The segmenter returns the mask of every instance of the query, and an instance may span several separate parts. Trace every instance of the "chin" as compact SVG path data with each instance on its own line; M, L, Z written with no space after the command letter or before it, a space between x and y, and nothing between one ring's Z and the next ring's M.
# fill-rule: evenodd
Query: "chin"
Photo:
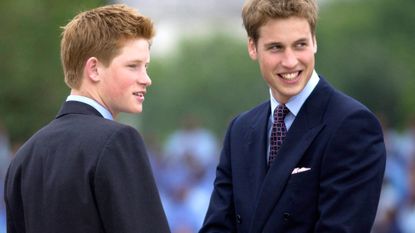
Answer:
M138 114L142 112L142 109L136 110L138 109L127 112L133 114Z
M134 113L141 113L143 111L142 107L135 109Z
M127 110L127 108L125 112L124 110L125 113L133 114L137 114L142 112L142 108L135 108L131 109L131 108Z

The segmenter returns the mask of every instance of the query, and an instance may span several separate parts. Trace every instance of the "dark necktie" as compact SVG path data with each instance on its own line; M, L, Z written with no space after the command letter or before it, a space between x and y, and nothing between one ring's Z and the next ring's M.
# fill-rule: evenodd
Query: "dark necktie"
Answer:
M270 151L268 160L268 164L271 165L272 161L275 160L275 159L282 144L286 136L287 132L286 126L284 120L285 116L289 113L289 109L284 105L279 105L275 108L274 113L274 122L272 128L270 142Z

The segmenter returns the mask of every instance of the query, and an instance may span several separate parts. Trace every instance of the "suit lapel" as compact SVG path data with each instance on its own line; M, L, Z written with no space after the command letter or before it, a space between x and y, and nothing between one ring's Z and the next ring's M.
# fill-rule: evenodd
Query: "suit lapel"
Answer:
M268 138L268 123L270 112L270 102L268 101L258 108L255 114L251 119L250 127L247 132L245 140L247 142L243 151L247 152L246 156L244 156L245 161L243 161L243 164L247 164L248 172L250 178L248 182L251 182L251 186L253 187L257 186L259 188L263 181L266 174L267 167L266 158L265 156L267 152Z
M329 98L330 88L325 81L321 78L319 83L308 99L306 100L287 134L287 138L282 146L276 159L272 164L267 173L263 182L257 203L251 227L251 232L261 232L261 231L271 212L278 202L290 175L301 159L307 149L313 140L324 127L323 116Z

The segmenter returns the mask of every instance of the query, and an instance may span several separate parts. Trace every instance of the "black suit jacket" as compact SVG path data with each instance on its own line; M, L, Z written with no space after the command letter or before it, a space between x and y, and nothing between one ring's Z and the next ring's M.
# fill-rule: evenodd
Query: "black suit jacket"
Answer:
M267 126L270 113L270 105L268 101L235 118L230 125L226 135L209 208L200 233L227 232L250 233L312 233L369 233L376 213L381 188L386 156L381 127L374 115L363 105L333 89L322 77L318 84L301 108L290 129L276 159L268 169L266 160L268 132ZM305 168L305 172L291 174L295 168Z
M8 170L5 186L5 199L7 211L7 224L9 233L151 233L165 233L169 231L166 219L150 167L145 147L142 139L136 130L131 127L105 119L92 107L83 103L70 101L64 104L56 119L40 130L25 143L18 151Z

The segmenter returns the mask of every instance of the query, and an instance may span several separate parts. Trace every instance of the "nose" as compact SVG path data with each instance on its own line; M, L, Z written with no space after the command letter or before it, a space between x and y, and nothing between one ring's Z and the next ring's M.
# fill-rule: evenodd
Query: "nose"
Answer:
M144 71L142 75L141 74L138 80L138 81L140 85L149 86L153 83L152 82L147 72L148 71Z
M296 58L295 52L290 49L287 49L286 51L285 49L282 60L282 65L285 67L289 68L293 68L297 65L298 61L297 56Z

